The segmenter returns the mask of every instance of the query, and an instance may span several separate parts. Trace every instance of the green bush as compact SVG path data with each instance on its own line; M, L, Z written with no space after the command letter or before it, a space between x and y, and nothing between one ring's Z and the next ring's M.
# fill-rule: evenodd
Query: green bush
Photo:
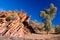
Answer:
M55 33L60 34L60 26L56 26L55 29Z
M6 21L15 20L16 19L18 15L14 13L13 13L9 15L8 16L7 14Z

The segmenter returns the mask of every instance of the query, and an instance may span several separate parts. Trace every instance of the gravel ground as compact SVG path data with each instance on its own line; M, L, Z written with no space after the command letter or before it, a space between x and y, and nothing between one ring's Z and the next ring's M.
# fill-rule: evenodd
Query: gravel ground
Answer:
M0 40L60 40L60 35L54 35L48 34L50 35L45 35L35 34L31 34L33 35L24 36L23 38L19 37L10 37L4 36L0 36Z

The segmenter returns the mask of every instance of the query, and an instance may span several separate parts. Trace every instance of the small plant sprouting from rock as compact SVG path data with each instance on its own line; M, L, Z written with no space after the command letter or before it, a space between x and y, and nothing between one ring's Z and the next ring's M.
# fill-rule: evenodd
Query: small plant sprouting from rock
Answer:
M12 12L14 13L7 15L6 20L6 21L15 20L17 18L18 14L16 12Z
M54 3L53 5L51 2L50 7L49 9L44 9L44 10L40 12L40 16L42 17L42 21L44 22L45 26L44 25L45 30L47 33L47 35L49 31L51 31L52 26L52 22L51 22L55 15L57 9L54 5Z

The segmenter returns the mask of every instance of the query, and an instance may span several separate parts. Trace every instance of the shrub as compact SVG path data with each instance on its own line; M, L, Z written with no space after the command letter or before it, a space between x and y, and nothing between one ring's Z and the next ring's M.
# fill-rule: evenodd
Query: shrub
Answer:
M7 14L6 21L15 20L17 17L18 16L17 13L13 13L8 15Z
M55 29L55 33L60 34L60 26L56 26Z

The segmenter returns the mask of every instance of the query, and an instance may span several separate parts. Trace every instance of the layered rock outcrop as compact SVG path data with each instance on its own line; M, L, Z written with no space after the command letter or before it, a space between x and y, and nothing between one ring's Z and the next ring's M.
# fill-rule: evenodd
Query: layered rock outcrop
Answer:
M0 14L0 36L11 36L20 37L24 37L26 35L30 33L30 31L26 26L25 24L24 26L24 22L26 22L28 24L30 20L30 17L27 16L25 12L19 12L13 11L15 12L9 11L5 12L0 12L1 16Z

